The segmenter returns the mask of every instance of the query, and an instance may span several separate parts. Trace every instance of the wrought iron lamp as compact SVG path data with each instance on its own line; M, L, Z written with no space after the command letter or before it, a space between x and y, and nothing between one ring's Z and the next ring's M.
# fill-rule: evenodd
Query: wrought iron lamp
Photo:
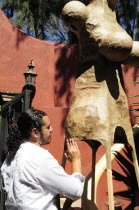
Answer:
M34 71L35 66L34 65L33 59L32 58L28 66L28 71L24 73L25 79L25 84L22 90L22 93L26 88L30 93L30 106L31 108L32 101L35 95L36 91L36 86L35 88L36 81L36 77L38 76Z
M34 86L35 84L37 75L34 71L35 66L34 65L33 59L32 58L28 66L28 71L24 73L25 79L25 87L26 85L29 86Z

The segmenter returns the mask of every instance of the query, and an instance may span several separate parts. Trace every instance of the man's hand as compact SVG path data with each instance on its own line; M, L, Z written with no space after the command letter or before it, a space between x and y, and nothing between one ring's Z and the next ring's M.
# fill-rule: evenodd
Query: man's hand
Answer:
M68 139L66 140L67 148L67 149L64 154L67 159L72 163L72 173L78 172L81 173L81 162L80 151L78 147L77 142L72 139Z
M73 161L77 159L80 159L80 151L76 142L77 141L75 141L72 139L68 139L66 140L67 148L67 149L64 154L65 154L65 156L68 160L72 162Z

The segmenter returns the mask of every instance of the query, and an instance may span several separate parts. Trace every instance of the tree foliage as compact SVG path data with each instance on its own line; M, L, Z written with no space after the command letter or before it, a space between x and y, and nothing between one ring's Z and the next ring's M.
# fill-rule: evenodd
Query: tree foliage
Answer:
M121 0L117 0L116 11L117 15L117 19L119 23L130 35L134 40L139 40L139 1L137 0L131 0L125 1Z
M4 12L11 21L19 28L23 30L29 34L34 36L40 39L58 42L59 43L63 42L70 43L76 43L77 41L76 35L68 31L68 30L64 25L61 19L61 15L62 9L67 2L72 0L2 0L2 4L1 7ZM139 40L139 5L138 0L117 0L116 13L117 11L117 19L121 26L131 35L134 40ZM79 0L87 5L90 0Z
M60 17L60 11L59 2L61 1L45 0L3 0L2 3L1 7L4 12L11 21L14 24L19 28L23 30L29 34L34 36L40 39L46 40L50 40L50 36L52 41L55 41L55 38L57 42L67 42L68 40L67 35L67 31L68 31L64 25L59 17Z

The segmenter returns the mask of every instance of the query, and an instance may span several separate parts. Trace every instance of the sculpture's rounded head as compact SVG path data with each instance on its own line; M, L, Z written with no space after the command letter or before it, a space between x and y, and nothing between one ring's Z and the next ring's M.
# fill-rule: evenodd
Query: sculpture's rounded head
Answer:
M62 11L62 18L64 22L64 23L67 27L68 29L77 34L79 34L82 29L83 25L84 26L86 18L87 18L87 14L86 9L87 7L82 3L78 1L72 1L68 3L64 6L64 7Z

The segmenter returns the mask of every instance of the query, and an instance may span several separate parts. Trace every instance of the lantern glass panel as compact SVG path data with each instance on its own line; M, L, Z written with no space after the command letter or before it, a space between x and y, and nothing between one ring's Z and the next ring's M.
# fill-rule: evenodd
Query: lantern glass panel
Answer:
M32 78L32 82L35 86L36 82L36 76L33 76Z
M28 82L28 77L29 76L25 75L25 84L29 83Z

